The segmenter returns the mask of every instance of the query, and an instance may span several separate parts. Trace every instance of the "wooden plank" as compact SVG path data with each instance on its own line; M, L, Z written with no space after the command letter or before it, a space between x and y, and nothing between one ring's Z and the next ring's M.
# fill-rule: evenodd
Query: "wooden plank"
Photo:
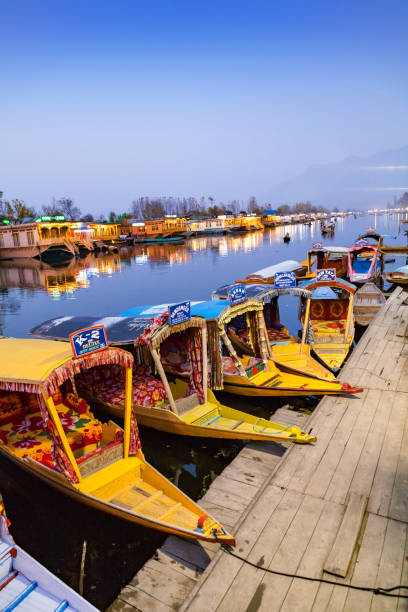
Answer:
M404 431L405 424L408 414L408 404L406 396L401 393L394 393L394 398L390 417L375 475L369 499L368 508L369 512L387 516L391 500L399 456L401 443Z
M333 546L324 567L324 571L344 578L346 576L361 527L368 500L367 496L351 493L350 497L341 525L339 529Z
M203 570L197 568L186 563L181 562L175 559L171 556L159 549L154 556L146 562L145 566L151 567L154 569L159 569L163 566L170 567L175 570L186 576L195 580L201 575Z
M174 569L169 565L165 565L157 562L153 563L145 564L143 568L129 583L127 587L133 587L139 591L151 596L173 609L180 606L195 584L196 580Z
M387 525L387 519L373 514L369 514L360 549L351 581L351 584L375 587ZM344 608L344 612L354 612L357 610L369 610L370 608L373 595L368 592L349 590L348 589Z
M400 580L404 558L405 545L407 534L407 524L392 520L388 520L387 528L377 577L376 586L383 588L390 588L400 583ZM392 612L396 610L398 600L395 598L376 596L373 599L371 608L372 612ZM407 594L405 590L403 594Z
M271 474L270 468L262 464L238 455L230 465L223 470L222 475L230 479L252 485L258 489Z
M274 534L279 534L282 527L291 520L302 500L302 496L283 491L279 488L269 485L263 492L240 527L240 534L237 553L246 558L267 525L275 525ZM200 612L204 609L208 612L217 609L221 601L243 566L243 562L222 552L215 560L211 567L211 571L205 573L200 583L200 588L193 591L192 598L183 604L183 609ZM274 543L269 539L269 546ZM241 589L242 583L238 580Z
M322 568L332 545L342 520L344 511L344 506L331 502L326 501L324 508L308 545L299 565L296 574L318 578L322 573ZM311 610L316 594L319 588L319 582L310 582L298 579L294 579L291 584L281 609L287 612L295 610L298 612Z
M404 432L401 444L400 453L396 473L392 495L389 511L390 518L403 521L408 522L408 419L405 424Z
M107 612L135 612L136 608L132 605L120 599L120 595L109 607L106 611Z
M300 562L311 539L318 521L323 511L325 504L323 500L309 496L305 496L304 500L271 562L268 569L292 573L296 573ZM291 585L293 579L287 577L266 573L261 580L265 590L262 601L258 608L259 612L269 612L280 609Z
M360 412L343 454L340 460L329 486L325 497L339 503L345 503L349 487L359 460L361 452L368 434L376 410L381 396L381 391L377 390L369 390L366 395L362 404Z
M169 612L173 609L166 605L154 597L136 588L126 586L121 591L118 599L119 599L126 604L133 607L134 610L146 612Z
M395 396L394 392L384 391L379 400L378 409L374 417L357 465L350 487L350 492L364 495L369 497L384 439L386 433Z
M232 479L222 473L212 482L210 490L212 492L217 491L221 500L222 498L222 494L231 494L249 502L256 495L258 488L252 484Z
M405 546L403 562L401 575L400 582L401 585L408 585L408 533L405 542ZM397 599L397 608L398 612L406 612L408 609L408 599ZM407 594L405 589L400 592L403 594ZM395 577L398 578L398 576Z
M308 494L318 497L324 497L337 466L343 453L356 421L360 413L360 405L355 402L350 402L341 420L317 466L308 484L307 489Z
M274 485L288 487L303 492L306 488L321 458L324 453L328 442L334 433L346 409L348 402L353 400L344 398L332 397L326 397L315 412L310 423L313 427L313 431L318 439L318 443L312 446L306 445L302 447L289 450L285 462L281 464L273 479Z
M243 551L238 554L243 554L252 562L267 567L283 539L286 532L293 520L304 498L302 494L286 491L273 511L269 514L269 508L263 503L264 514L261 521L258 516L257 538L239 537ZM201 607L197 597L194 602L194 607L188 608L194 611L201 612L204 608L208 612L216 609L220 612L228 612L232 610L245 610L255 592L264 572L240 561L239 570L229 574L229 579L226 585L226 575L218 576L218 571L211 574L211 582L201 598ZM225 554L224 565L231 563L231 559ZM248 520L252 520L253 516L248 516ZM241 588L244 583L245 589Z

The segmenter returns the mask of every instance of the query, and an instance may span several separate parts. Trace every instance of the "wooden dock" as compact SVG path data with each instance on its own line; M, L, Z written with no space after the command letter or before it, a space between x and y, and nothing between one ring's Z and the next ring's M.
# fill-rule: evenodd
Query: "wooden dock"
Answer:
M176 609L197 612L261 611L378 610L408 610L408 599L391 598L365 591L278 575L270 571L329 580L347 585L385 588L408 583L408 293L398 288L370 325L343 370L340 379L365 388L364 394L353 397L326 397L319 404L308 423L317 437L316 445L293 445L285 452L281 445L248 445L215 481L203 499L203 505L223 521L236 537L235 552L245 560L232 557L224 550L195 543L187 543L196 556L188 557L185 541L169 537L156 558L148 562L130 585L123 590L109 610L126 612L132 610L167 611Z

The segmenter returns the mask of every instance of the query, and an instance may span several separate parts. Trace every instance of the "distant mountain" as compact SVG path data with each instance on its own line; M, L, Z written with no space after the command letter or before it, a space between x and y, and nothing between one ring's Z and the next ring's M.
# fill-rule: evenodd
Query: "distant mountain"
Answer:
M297 201L311 200L313 204L341 208L353 207L368 208L374 205L382 205L386 206L388 201L392 202L395 195L398 199L408 188L408 146L397 150L378 153L366 158L354 157L349 157L338 163L312 166L299 176L276 185L269 194L269 200L277 204L281 202L293 203Z

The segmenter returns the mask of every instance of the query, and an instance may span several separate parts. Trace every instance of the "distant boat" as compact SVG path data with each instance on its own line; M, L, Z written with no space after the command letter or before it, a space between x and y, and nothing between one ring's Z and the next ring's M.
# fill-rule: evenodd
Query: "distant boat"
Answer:
M286 233L283 239L283 241L287 243L291 240L291 236L289 234L288 232L287 235Z
M399 268L392 272L386 274L386 280L391 283L401 285L408 285L408 264Z

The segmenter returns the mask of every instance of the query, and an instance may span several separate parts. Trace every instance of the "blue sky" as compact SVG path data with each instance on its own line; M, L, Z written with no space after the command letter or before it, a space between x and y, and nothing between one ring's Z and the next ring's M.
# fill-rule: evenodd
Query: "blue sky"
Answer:
M1 129L0 188L8 198L19 197L37 207L49 203L52 197L71 196L84 212L125 211L139 195L212 196L219 200L246 199L251 195L274 202L274 185L298 174L311 164L336 162L349 155L364 155L408 145L406 39L408 4L404 1L341 2L313 1L195 2L59 0L3 0L0 6L1 37L0 42L0 125Z

